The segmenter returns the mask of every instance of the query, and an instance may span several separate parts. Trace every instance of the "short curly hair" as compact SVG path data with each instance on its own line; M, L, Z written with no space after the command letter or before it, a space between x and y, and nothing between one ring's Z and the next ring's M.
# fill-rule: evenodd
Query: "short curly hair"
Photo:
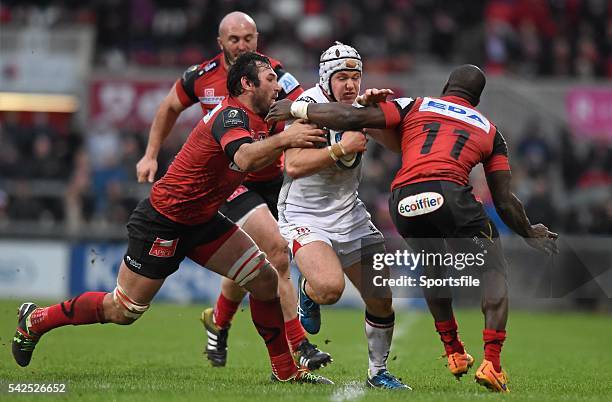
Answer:
M270 61L267 57L257 53L251 52L247 52L240 55L228 71L227 82L227 89L229 94L234 97L239 96L243 91L241 80L242 77L246 77L250 81L257 87L260 85L260 81L258 77L259 67L257 63L271 65Z

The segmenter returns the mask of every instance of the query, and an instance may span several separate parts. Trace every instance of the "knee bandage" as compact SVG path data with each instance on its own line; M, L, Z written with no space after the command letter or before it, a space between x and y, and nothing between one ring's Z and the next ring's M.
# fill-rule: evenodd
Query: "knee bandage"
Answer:
M243 286L256 277L259 273L261 268L267 264L269 264L264 253L259 250L257 246L254 245L243 253L239 259L234 262L227 275L227 277L235 281L238 285Z
M143 313L147 311L151 304L140 304L133 301L120 286L118 282L117 285L113 292L113 296L114 302L122 307L124 316L135 320L139 318Z

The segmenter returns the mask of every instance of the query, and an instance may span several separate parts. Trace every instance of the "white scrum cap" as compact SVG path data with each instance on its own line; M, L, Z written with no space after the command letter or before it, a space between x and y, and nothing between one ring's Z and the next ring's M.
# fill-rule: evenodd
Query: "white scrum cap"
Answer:
M320 58L320 67L319 69L320 85L327 94L333 99L335 99L331 90L331 78L334 73L341 71L357 71L362 72L362 62L361 57L355 48L336 41L335 44L323 52Z

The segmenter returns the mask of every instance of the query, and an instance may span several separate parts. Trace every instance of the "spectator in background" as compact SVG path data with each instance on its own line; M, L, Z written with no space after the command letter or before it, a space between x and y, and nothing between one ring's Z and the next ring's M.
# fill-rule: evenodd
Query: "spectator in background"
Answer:
M9 197L8 195L4 190L0 188L0 228L1 228L7 225L9 217L8 214Z
M578 179L578 186L584 189L601 186L612 186L612 147L604 142L602 143L595 143L591 144L589 152L583 165L582 173Z
M92 190L95 202L94 214L98 219L103 219L108 203L106 196L108 183L112 181L118 181L122 182L127 180L128 175L121 165L122 147L122 141L119 131L104 121L99 121L94 124L92 129L88 134L86 138L86 147L90 160L92 176L91 190ZM133 167L129 172L133 171Z
M558 219L558 215L556 211L552 194L552 189L550 183L550 177L545 174L541 174L534 179L532 193L525 204L525 211L532 221L541 222L552 230L559 230Z
M33 196L30 182L25 180L19 180L16 184L13 194L8 203L8 217L13 220L22 221L37 221L42 218L45 210L43 204Z
M149 66L180 66L194 64L216 51L214 45L205 40L215 35L216 22L226 13L239 9L255 16L265 37L274 39L260 45L260 51L273 53L285 62L285 67L292 69L313 58L332 40L336 39L359 46L365 58L372 61L369 70L410 68L416 52L420 55L433 54L444 62L454 61L469 52L471 61L485 59L489 74L511 72L531 75L612 76L612 60L610 49L612 3L604 0L551 1L547 0L474 0L462 2L395 0L375 0L359 2L344 0L325 2L320 0L228 1L193 0L177 2L154 0L136 0L129 2L106 0L76 5L64 2L13 1L3 2L0 14L3 23L29 23L48 27L63 23L95 23L97 60L109 68L122 69L129 64ZM473 34L473 30L478 30L478 39ZM467 41L471 46L460 46ZM479 54L472 54L476 48Z
M591 212L593 216L598 217L593 220L591 227L589 228L589 232L594 234L611 236L612 232L612 191L611 191L608 198L605 202L600 205L593 206Z
M81 149L75 154L72 173L64 198L64 210L66 227L69 234L76 234L81 231L84 224L89 215L88 211L91 211L91 201L88 196L91 183L91 172L89 156L85 149Z
M68 166L64 166L62 159L57 157L55 154L51 138L46 134L39 134L36 137L32 146L32 157L24 166L27 171L27 177L33 179L65 179L68 172Z
M527 122L526 127L521 131L525 134L518 146L518 156L527 169L528 173L532 177L543 172L547 171L553 160L553 153L551 145L542 133L542 128L537 117L533 117Z

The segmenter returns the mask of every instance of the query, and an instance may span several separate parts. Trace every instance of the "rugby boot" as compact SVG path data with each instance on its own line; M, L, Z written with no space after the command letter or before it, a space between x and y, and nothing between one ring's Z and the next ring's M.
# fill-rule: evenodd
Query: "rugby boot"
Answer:
M311 334L316 334L319 332L321 323L320 309L320 305L315 302L307 295L305 291L306 279L300 273L299 281L298 304L298 316L301 324L306 331Z
M510 391L508 387L508 379L507 375L503 369L499 372L495 371L494 367L492 362L485 359L476 372L475 377L476 382L494 392L509 393Z
M304 339L293 353L294 360L300 367L304 367L311 371L324 367L334 361L331 356L331 355L318 349L317 346L309 342L308 339Z
M28 366L31 360L34 349L39 340L41 335L35 333L29 330L30 325L30 315L39 307L33 303L23 303L18 310L18 325L12 341L12 353L15 360L19 366L24 367Z
M207 333L207 343L204 352L213 367L223 367L226 365L227 355L227 343L229 328L220 328L214 323L213 316L213 308L207 308L202 313L200 320L203 324Z
M455 376L457 380L460 380L462 376L466 374L473 365L474 363L474 358L466 352L462 354L457 352L446 356L447 360L447 366L450 372Z
M311 372L307 369L303 367L300 367L295 375L289 379L285 380L281 380L272 373L271 376L271 380L274 382L292 383L309 384L334 385L334 382L329 379L325 377Z
M412 390L412 388L404 383L398 378L392 375L388 370L384 369L379 371L376 375L372 376L369 369L368 372L368 378L366 382L366 386L373 388L393 390Z

